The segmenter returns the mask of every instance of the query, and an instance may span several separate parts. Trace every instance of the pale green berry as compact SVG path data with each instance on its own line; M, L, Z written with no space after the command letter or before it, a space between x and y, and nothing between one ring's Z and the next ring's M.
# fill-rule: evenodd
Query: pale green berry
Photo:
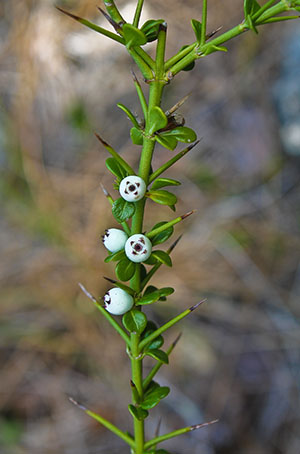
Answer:
M105 234L102 237L102 241L104 245L110 252L114 253L119 251L123 249L128 238L127 234L122 230L113 228L105 230Z
M122 315L129 311L132 307L134 303L134 298L122 289L117 287L109 290L103 297L105 309L110 313L114 315Z
M152 244L150 240L145 236L141 234L135 234L130 236L126 242L125 247L125 253L128 258L132 261L138 263L146 261L150 257L152 250Z
M140 200L144 197L146 190L146 185L143 179L137 176L127 176L122 180L120 184L119 189L120 194L123 199L129 202L136 202Z

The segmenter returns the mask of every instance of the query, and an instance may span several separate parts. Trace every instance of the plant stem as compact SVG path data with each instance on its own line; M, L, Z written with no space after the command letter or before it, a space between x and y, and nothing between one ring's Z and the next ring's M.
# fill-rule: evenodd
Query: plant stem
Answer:
M270 6L278 0L270 0L266 2L252 17L253 21L254 20L261 16L266 10L270 8Z
M203 45L205 44L206 39L206 35L207 17L207 0L203 0L202 11L202 20L201 35L201 39L200 44Z
M137 5L134 17L133 25L136 27L138 27L141 14L144 1L145 0L138 0L138 5Z
M143 397L143 392L142 369L142 358L139 357L140 354L139 345L140 336L136 333L131 333L131 351L132 359L131 357L132 380L140 399L144 398ZM141 421L134 418L135 449L135 454L143 454L144 450L144 420ZM132 391L132 400L133 404L137 404L136 392Z

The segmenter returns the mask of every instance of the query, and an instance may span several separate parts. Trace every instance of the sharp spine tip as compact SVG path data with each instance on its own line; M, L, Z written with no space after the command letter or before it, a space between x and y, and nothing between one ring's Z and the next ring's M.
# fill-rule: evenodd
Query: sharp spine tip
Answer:
M112 283L116 283L117 281L113 279L103 276L104 279Z
M215 420L208 422L204 423L191 426L190 431L196 430L200 428L205 427L212 424L216 423L220 420Z
M95 297L87 291L85 287L80 283L78 283L79 286L85 295L95 303L97 303L97 301Z
M207 300L206 298L202 300L189 308L190 312L194 311L196 309Z
M179 341L182 336L182 333L179 333L179 334L173 342L172 347L175 348L175 347Z
M193 209L195 210L192 210L185 214L181 216L182 220L183 220L189 216L195 213L197 210Z
M79 408L84 411L87 411L87 408L80 404L73 398L69 396L68 398L70 402Z

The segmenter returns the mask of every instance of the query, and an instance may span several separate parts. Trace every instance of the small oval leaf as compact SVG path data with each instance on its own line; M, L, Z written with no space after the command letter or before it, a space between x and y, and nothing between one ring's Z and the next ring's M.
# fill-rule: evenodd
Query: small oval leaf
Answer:
M128 409L132 416L136 419L140 421L144 420L149 414L149 412L139 407L135 407L134 405L130 404L128 405Z
M130 131L130 136L133 143L133 144L138 145L143 145L143 135L140 129L133 127Z
M151 357L165 364L168 364L169 362L168 356L164 351L157 349L146 350L146 355Z
M159 29L160 24L164 23L164 20L162 19L158 19L160 20L149 20L145 22L141 28L141 30L145 35L147 39L148 42L151 42L157 39L158 35Z
M150 123L151 127L148 134L152 134L162 128L166 127L168 122L167 117L161 108L157 106L153 106L150 110L148 117L148 122Z
M104 262L107 263L113 261L118 261L123 259L127 257L126 256L124 250L122 250L111 254L104 259Z
M141 334L144 330L146 327L147 323L147 319L145 314L139 310L133 309L125 314L122 319L122 322L124 326L129 332L134 333Z
M168 191L164 190L158 190L154 191L150 190L144 195L149 198L155 202L163 205L167 205L171 206L176 204L177 202L177 197L173 194Z
M115 158L114 158L111 157L106 159L105 163L108 170L119 179L121 180L127 176L127 172L119 163Z
M161 296L159 292L157 291L153 291L155 292L149 293L140 298L136 303L136 305L146 305L154 303L159 300L160 296Z
M197 136L193 129L183 126L181 126L173 129L164 133L164 136L170 137L174 137L177 140L184 143L191 143L197 140Z
M135 211L135 205L133 202L129 202L125 201L122 197L114 201L113 205L112 206L112 212L116 220L120 223L121 223L132 217Z
M167 178L157 178L152 185L152 189L154 190L159 189L166 186L176 186L181 185L181 182L178 181L173 179Z
M121 281L127 281L131 279L135 272L136 266L135 262L130 261L127 257L122 260L116 265L115 271L117 278Z
M166 148L173 151L177 146L178 142L176 138L171 136L166 136L163 134L156 134L155 137L156 141L165 148Z
M145 34L140 30L134 26L130 24L126 23L127 24L124 24L122 29L127 49L128 48L138 46L146 44L147 40Z
M153 246L159 244L161 244L168 240L172 235L174 231L174 230L173 226L168 227L168 228L151 238L151 241ZM153 230L167 223L167 221L161 221L154 226L152 230Z
M153 254L157 259L159 261L163 264L168 265L166 266L172 267L172 262L170 256L165 251L157 250L159 251L154 251Z

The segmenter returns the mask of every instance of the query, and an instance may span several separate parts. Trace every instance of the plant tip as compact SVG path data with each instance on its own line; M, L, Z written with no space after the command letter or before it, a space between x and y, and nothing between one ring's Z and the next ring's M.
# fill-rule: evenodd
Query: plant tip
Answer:
M79 408L84 411L87 411L87 408L80 404L73 398L69 396L68 398L70 402Z
M78 283L79 286L85 295L95 303L97 303L97 299L91 294L87 291L85 287L80 283Z
M206 298L202 300L191 307L189 308L190 312L194 311L196 309L207 300Z
M195 430L205 427L209 425L217 423L219 420L217 419L215 420L213 420L209 422L204 423L191 426L190 430L192 431Z

